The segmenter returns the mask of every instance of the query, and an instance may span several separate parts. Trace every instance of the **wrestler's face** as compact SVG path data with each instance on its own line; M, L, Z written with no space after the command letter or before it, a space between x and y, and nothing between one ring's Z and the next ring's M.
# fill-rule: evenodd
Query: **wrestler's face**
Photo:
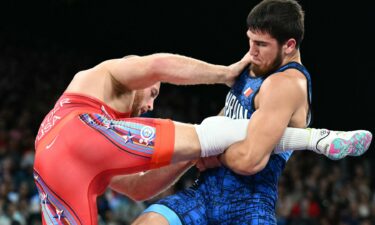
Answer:
M148 111L152 111L154 106L154 102L159 93L160 87L160 82L157 83L147 88L140 90L136 90L134 101L132 107L131 116L134 117L140 116L142 114L147 112Z
M251 63L250 68L254 74L258 76L262 76L268 74L273 71L277 69L281 66L283 59L282 52L282 48L278 43L276 39L272 37L267 33L259 32L253 32L248 29L247 34L249 41L250 48L249 50Z

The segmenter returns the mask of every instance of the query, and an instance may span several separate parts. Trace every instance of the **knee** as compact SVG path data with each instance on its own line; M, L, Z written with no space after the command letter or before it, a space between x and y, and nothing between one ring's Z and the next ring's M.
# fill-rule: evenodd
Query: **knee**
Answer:
M169 225L168 221L161 215L157 213L153 212L148 212L140 215L131 225Z

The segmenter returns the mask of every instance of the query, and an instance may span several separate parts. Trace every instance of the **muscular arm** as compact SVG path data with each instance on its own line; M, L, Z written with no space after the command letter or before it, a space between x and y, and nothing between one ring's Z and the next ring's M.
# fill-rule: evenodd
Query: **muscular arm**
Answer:
M306 91L300 79L292 76L285 76L280 74L269 77L263 84L258 95L258 108L253 114L249 123L247 135L246 139L235 144L229 147L226 152L221 155L222 163L232 169L237 173L245 175L251 175L256 173L263 169L267 163L273 149L283 134L293 115L299 107L304 104L305 92Z
M240 74L245 67L249 62L249 54L247 54L239 61L229 66L211 64L200 60L175 54L163 53L158 53L145 56L134 56L117 59L113 59L105 61L90 69L82 71L76 74L66 90L66 91L91 95L100 99L106 101L114 94L129 92L134 90L143 89L151 86L158 82L163 82L181 85L206 84L223 83L231 86L236 76Z
M230 66L215 65L196 59L175 54L161 53L139 57L141 56L137 56L128 58L109 60L103 63L103 66L107 68L110 74L118 81L130 90L142 89L150 86L157 82L165 82L175 84L191 85L194 84L203 84L226 83L231 82L235 76L237 76L248 63L246 54L243 60Z
M124 194L136 201L141 201L146 200L160 193L175 183L193 164L191 161L186 161L171 165L158 169L151 170L144 173L140 173L127 175L120 175L113 177L110 183L110 188L122 194Z

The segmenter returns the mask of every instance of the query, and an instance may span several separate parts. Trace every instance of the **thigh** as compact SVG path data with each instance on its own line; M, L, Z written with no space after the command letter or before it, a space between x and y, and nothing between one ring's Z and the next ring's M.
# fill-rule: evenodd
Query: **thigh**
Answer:
M213 170L209 170L203 174L200 185L206 188L204 194L208 204L206 206L208 224L217 225L215 224L228 225L243 225L247 224L252 225L276 225L275 212L271 203L272 201L267 194L260 191L248 184L253 181L251 180L245 179L245 177L234 174L233 172L223 167Z
M207 220L206 211L206 206L204 201L204 197L201 195L200 191L195 188L190 188L175 194L162 199L157 202L144 211L157 213L161 215L168 220L169 224L174 225L182 224L185 225L204 225L208 224Z
M277 223L274 213L271 211L266 210L261 207L258 208L254 207L238 207L238 203L234 205L230 203L226 205L226 210L222 210L220 216L215 218L210 218L209 220L212 225L216 224L227 225L276 225Z

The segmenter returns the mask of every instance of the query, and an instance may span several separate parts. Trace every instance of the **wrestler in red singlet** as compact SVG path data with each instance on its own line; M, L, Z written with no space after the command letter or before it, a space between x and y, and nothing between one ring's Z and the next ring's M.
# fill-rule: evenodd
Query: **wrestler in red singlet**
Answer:
M115 111L101 101L97 99L79 94L65 93L60 98L41 124L35 143L36 155L34 166L34 178L40 195L43 218L43 224L68 224L97 225L97 216L96 198L103 193L114 175L133 173L163 166L169 164L172 157L174 145L174 126L172 120L166 120L143 118L129 118L130 113L120 113Z

